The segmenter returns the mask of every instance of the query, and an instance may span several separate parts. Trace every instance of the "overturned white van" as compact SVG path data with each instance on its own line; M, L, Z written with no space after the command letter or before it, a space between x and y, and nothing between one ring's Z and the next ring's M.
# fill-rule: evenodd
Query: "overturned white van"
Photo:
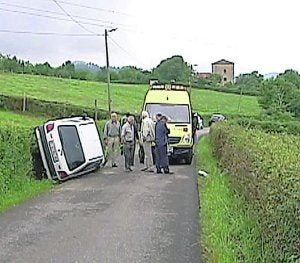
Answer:
M105 162L102 144L98 132L97 128L93 119L86 117L74 117L49 121L35 129L36 136L44 168L49 179L62 181L74 177L91 172L97 169Z

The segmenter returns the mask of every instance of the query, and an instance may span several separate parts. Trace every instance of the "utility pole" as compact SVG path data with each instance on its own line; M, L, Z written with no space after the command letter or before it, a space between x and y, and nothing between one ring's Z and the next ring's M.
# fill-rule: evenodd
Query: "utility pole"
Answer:
M110 115L111 112L111 97L110 82L110 78L109 63L108 46L107 40L108 34L107 29L105 29L105 41L106 57L106 61L107 77L107 86L108 102L108 111Z
M108 107L109 115L111 112L111 105L112 101L111 97L110 80L110 68L109 63L108 46L108 42L107 40L108 36L108 32L113 32L117 30L117 28L114 28L109 30L105 29L105 35L104 33L105 38L105 42L106 56L106 60L107 78L107 84L108 102Z

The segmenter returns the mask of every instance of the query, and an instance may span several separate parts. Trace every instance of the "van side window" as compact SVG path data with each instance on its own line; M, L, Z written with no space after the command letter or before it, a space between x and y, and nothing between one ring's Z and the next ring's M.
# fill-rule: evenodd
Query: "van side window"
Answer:
M77 130L76 126L59 126L58 129L59 135L62 145L64 155L68 166L70 171L74 170L80 166L85 163L85 159L80 139Z

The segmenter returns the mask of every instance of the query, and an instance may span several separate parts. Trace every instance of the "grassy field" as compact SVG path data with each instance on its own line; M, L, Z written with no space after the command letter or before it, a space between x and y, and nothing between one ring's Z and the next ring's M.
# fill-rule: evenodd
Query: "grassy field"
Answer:
M258 257L260 253L255 253L261 249L260 245L257 241L259 234L255 224L255 220L248 211L244 210L244 202L234 192L230 187L228 179L226 175L222 174L213 155L208 136L200 140L197 150L198 162L198 168L208 172L208 177L199 177L200 213L201 223L200 221L202 246L206 263L222 263L245 262L249 263L256 262L262 262Z
M36 117L26 113L17 113L9 111L1 110L0 111L0 127L2 124L6 125L10 125L10 124L14 125L25 126L23 127L33 128L42 124L51 118L41 117ZM106 120L99 120L101 121L97 121L97 126L99 130L101 135L103 131Z
M94 100L98 99L98 108L107 109L107 84L87 81L82 81L65 79L53 78L41 76L21 75L11 74L0 74L0 94L8 95L23 96L24 93L30 97L52 101L65 102L81 106L94 107ZM203 114L210 114L214 112L221 112L225 114L235 114L239 113L245 115L257 115L260 111L256 97L244 96L240 97L239 95L223 93L213 91L193 89L192 94L192 101L194 110ZM144 96L148 86L146 85L136 85L112 84L112 91L113 109L122 112L140 112L143 102Z
M15 124L28 127L34 127L40 125L44 122L47 120L44 118L39 117L35 117L31 115L24 113L16 113L8 111L1 111L0 109L0 124Z

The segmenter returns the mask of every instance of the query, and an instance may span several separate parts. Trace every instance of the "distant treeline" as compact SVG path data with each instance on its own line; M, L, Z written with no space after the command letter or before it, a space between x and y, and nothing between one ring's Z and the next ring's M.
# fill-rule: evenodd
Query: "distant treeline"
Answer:
M106 67L100 67L91 63L83 65L82 64L78 66L70 61L64 62L61 66L55 67L51 66L49 62L32 64L30 61L25 61L14 56L4 55L0 53L0 71L21 74L28 74L50 76L62 78L107 82L107 71ZM165 60L164 60L155 68L150 71L144 70L135 66L115 67L110 67L110 77L112 82L134 84L148 84L150 80L154 78L164 82L168 82L172 80L175 80L179 82L188 83L191 75L191 69L181 56L174 56ZM88 68L92 65L92 69Z
M256 71L245 74L241 74L236 78L235 83L221 84L221 76L214 74L205 79L200 79L196 78L192 66L185 62L182 56L176 55L161 61L159 65L150 71L145 70L132 66L128 66L120 68L112 67L110 71L111 81L116 83L139 84L148 84L150 79L156 79L162 82L168 82L173 81L191 85L195 88L213 90L244 95L249 95L258 96L260 105L264 108L267 113L273 115L279 113L284 113L294 117L300 117L300 76L298 72L294 70L287 70L276 78L266 79ZM21 60L14 56L2 55L0 52L0 72L7 72L28 74L41 75L84 80L89 80L107 82L107 71L105 67L99 67L93 64L86 64L87 67L77 67L70 61L66 61L60 66L56 67L52 67L48 62L33 64L28 61ZM93 67L92 71L89 66Z
M3 55L0 52L0 71L4 72L8 72L20 74L28 74L50 76L54 77L75 79L84 80L99 81L103 81L103 82L107 80L107 71L105 67L101 67L96 71L92 71L87 68L78 68L70 61L64 62L61 66L55 67L51 66L48 62L42 63L38 63L34 64L29 61L25 61L21 59L19 59L15 56ZM110 71L111 79L113 82L136 83L149 83L151 76L151 72L140 69L132 66L117 68L112 67Z

